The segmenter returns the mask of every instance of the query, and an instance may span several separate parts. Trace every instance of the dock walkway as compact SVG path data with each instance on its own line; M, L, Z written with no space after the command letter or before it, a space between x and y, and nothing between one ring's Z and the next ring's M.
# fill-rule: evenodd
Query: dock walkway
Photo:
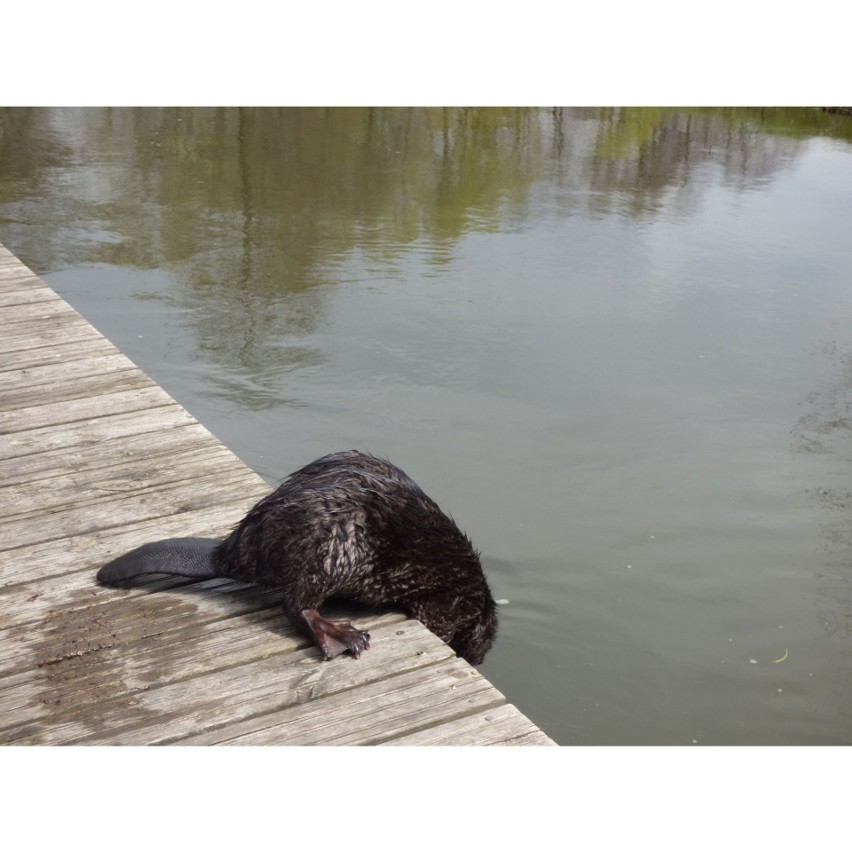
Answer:
M276 594L224 580L191 583L178 578L160 579L129 589L102 589L93 578L98 567L114 556L147 541L175 536L223 536L270 487L12 254L0 244L0 744L555 745L482 676L416 620L342 606L331 615L351 618L372 633L371 649L357 661L347 656L322 663L317 649L286 620Z

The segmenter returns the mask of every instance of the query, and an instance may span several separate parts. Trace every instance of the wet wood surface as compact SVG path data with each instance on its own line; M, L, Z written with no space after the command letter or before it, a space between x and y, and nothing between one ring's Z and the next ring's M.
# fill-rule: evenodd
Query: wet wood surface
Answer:
M223 536L270 487L4 247L0 246L0 744L369 745L551 745L555 744L483 677L423 626L399 613L378 613L342 604L328 611L371 631L371 649L358 660L343 656L328 663L283 614L277 594L224 580L196 582L163 577L121 590L98 587L93 576L103 561L147 541L176 536Z

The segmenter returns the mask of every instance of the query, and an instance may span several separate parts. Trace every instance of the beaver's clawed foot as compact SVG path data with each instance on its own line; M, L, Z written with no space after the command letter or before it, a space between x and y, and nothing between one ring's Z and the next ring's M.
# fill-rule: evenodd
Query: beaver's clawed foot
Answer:
M299 612L298 617L323 653L323 659L327 661L347 652L357 659L362 651L370 649L370 633L356 629L349 621L332 621L321 616L317 610L306 609Z

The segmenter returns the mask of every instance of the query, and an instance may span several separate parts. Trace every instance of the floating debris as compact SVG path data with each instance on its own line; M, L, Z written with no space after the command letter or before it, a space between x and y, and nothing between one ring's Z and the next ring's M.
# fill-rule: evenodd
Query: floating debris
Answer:
M785 650L784 654L781 658L774 660L773 659L773 663L780 663L784 661L788 658L789 654L788 649L785 648Z

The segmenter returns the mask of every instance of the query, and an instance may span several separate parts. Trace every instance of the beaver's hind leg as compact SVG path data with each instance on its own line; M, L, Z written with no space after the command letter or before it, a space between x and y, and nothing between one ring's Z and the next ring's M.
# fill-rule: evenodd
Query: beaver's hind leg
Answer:
M300 623L314 640L322 652L324 661L330 660L347 651L355 658L359 658L362 651L370 649L370 633L356 629L349 621L333 621L322 617L316 609L302 609L297 614L297 618Z

